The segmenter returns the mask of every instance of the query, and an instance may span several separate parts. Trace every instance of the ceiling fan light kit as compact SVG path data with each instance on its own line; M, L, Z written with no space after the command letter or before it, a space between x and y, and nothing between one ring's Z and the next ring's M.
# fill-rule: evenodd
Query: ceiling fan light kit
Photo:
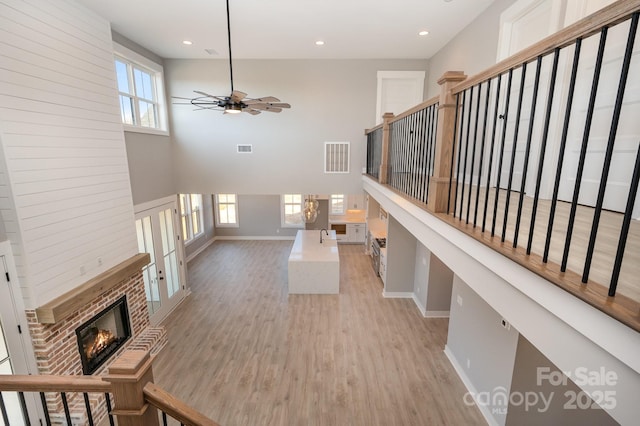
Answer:
M196 106L196 110L203 110L207 109L221 111L225 114L237 114L242 112L246 112L252 115L257 115L264 111L278 113L285 109L291 108L290 104L281 102L277 97L270 96L259 98L248 98L246 93L234 90L230 23L229 0L226 0L226 8L229 57L229 65L231 94L228 96L222 96L212 95L202 91L194 90L194 92L200 96L194 98L172 97L186 102L173 102L176 104L184 104Z

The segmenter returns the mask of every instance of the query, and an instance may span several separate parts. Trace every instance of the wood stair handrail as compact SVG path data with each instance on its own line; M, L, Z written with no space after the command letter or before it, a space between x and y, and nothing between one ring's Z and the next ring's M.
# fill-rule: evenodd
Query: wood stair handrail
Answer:
M111 392L111 384L97 377L87 376L67 376L45 375L0 375L0 391L29 392L77 392L81 393L88 392L97 392L104 393Z
M146 401L161 411L187 425L196 426L220 426L220 425L186 404L155 384L153 383L147 383L143 389L144 396Z

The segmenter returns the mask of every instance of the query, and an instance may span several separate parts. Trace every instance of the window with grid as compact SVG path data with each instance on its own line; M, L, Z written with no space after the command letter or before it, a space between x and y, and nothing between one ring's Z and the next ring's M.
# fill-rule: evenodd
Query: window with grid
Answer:
M299 228L304 226L302 217L303 205L303 199L302 194L285 194L281 196L281 227L294 227Z
M202 194L180 194L181 223L182 227L183 236L185 243L190 241L199 236L203 233L202 199Z
M345 194L330 194L330 214L335 215L343 215L345 212Z
M166 118L164 113L162 67L134 53L123 47L116 47L115 65L121 115L122 121L129 130L133 129L166 131Z
M237 194L216 194L216 224L220 227L239 227L238 214Z

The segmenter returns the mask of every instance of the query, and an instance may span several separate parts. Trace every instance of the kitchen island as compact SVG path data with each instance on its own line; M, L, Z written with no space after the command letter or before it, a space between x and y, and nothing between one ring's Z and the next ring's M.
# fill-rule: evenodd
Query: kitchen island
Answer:
M298 230L288 261L288 294L339 294L339 256L335 231L329 231L327 236L323 231L322 238L324 242L320 243L320 230Z

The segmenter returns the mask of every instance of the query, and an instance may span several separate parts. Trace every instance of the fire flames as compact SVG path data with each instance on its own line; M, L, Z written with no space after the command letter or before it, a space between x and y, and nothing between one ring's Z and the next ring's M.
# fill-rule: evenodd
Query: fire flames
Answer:
M97 334L92 342L87 345L85 351L87 359L91 359L97 355L105 349L112 343L117 339L112 332L108 330L98 330Z

